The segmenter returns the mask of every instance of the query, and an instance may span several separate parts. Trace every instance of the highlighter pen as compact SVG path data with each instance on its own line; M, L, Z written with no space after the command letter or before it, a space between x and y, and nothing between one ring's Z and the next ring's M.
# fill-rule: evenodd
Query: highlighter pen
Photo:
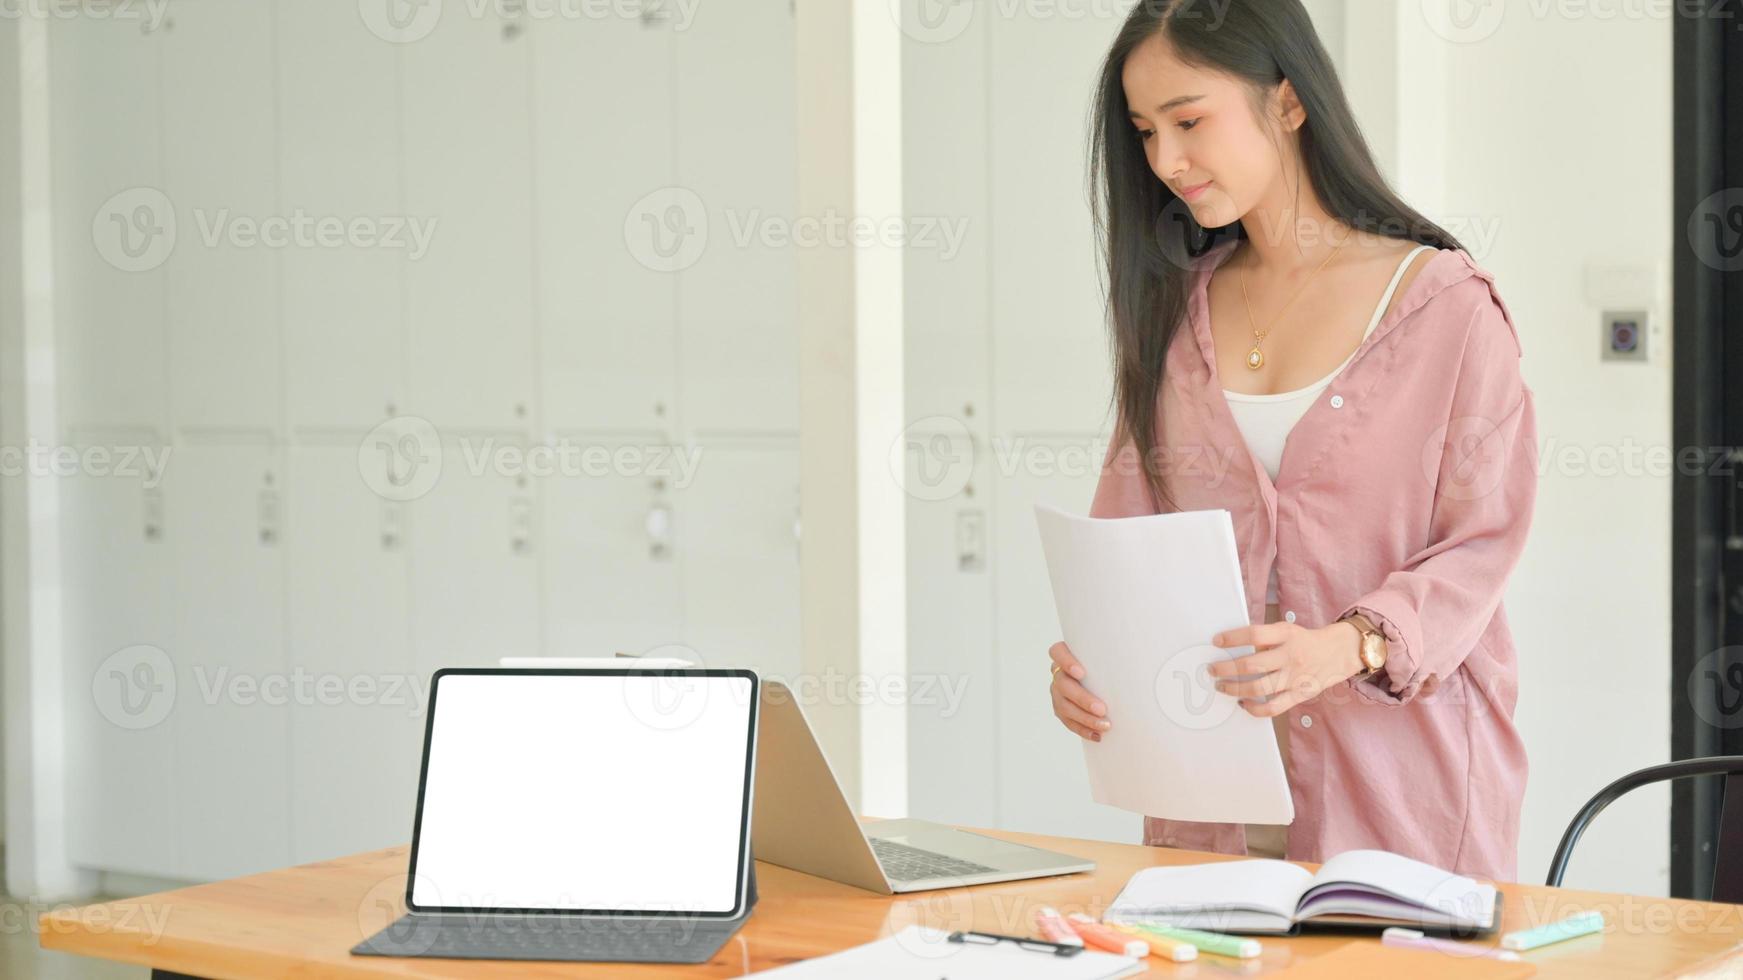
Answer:
M1400 927L1390 927L1382 932L1382 945L1441 952L1457 956L1481 956L1507 961L1517 961L1521 958L1513 951L1485 946L1429 937L1423 931Z
M1597 910L1574 915L1562 920L1535 928L1509 933L1503 936L1501 943L1502 949L1523 951L1602 931L1605 924L1602 913Z
M1075 913L1068 918L1071 928L1079 934L1087 945L1119 954L1140 958L1147 957L1151 952L1150 945L1144 940L1130 937L1107 928L1086 915Z
M1054 907L1044 906L1037 909L1034 916L1036 927L1045 939L1056 944L1084 946L1083 940L1059 914Z
M1133 922L1133 926L1146 932L1190 943L1204 952L1244 959L1258 957L1263 952L1259 941L1248 938L1144 922Z
M1103 921L1104 926L1146 941L1150 946L1152 955L1176 962L1188 962L1198 959L1199 949L1192 944L1153 933L1147 933L1135 927Z

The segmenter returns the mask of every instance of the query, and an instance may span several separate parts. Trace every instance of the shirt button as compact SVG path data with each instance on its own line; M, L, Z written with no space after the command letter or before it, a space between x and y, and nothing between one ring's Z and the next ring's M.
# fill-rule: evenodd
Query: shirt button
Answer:
M1330 400L1331 407L1335 409L1341 408L1345 402L1342 395L1334 395Z
M1285 620L1293 624L1296 620L1296 614L1293 610L1285 612Z
M1300 723L1303 728L1311 728L1313 724L1313 720L1310 715L1303 714L1300 718Z

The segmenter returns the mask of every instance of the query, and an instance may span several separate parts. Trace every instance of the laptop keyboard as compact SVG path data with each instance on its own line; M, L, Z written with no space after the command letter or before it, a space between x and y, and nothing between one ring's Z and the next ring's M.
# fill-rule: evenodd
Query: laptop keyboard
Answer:
M646 928L633 930L610 929L533 931L525 929L515 930L495 930L490 934L498 953L535 958L544 955L571 955L580 951L593 958L619 960L647 960L683 947L685 939L694 944L696 937L676 928Z
M880 865L893 881L908 881L946 877L956 877L997 871L993 867L953 858L888 839L870 837L869 840Z
M354 949L355 953L383 955L529 960L697 963L707 961L742 924L742 920L723 921L676 916L671 918L610 923L595 919L563 918L531 918L512 916L449 916L431 917L405 916Z

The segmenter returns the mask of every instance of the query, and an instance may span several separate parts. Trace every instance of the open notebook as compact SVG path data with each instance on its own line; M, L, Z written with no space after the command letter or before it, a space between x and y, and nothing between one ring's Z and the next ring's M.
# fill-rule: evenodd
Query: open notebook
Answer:
M1149 922L1235 933L1290 933L1299 927L1382 928L1399 924L1431 932L1478 936L1495 931L1500 919L1500 896L1494 886L1389 852L1376 850L1350 850L1327 860L1316 873L1284 860L1246 860L1194 865L1146 868L1134 874L1104 915L1109 922Z

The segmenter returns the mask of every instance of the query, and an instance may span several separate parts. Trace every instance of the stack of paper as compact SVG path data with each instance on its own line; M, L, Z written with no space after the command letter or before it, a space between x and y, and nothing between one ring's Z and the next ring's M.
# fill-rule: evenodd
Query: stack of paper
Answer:
M1037 515L1064 640L1085 669L1084 685L1106 705L1111 728L1099 742L1083 740L1093 800L1138 813L1173 820L1283 824L1293 821L1293 805L1271 721L1241 709L1236 698L1217 691L1203 668L1212 661L1248 655L1252 647L1218 648L1209 643L1215 633L1249 624L1231 518L1227 510L1193 511L1119 519L1089 519L1037 505Z

